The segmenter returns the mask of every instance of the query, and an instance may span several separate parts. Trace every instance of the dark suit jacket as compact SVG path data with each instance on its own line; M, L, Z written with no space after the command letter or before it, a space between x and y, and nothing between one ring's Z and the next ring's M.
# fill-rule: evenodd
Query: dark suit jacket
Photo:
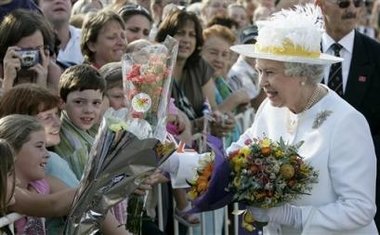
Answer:
M375 145L376 154L379 158L377 161L377 168L379 173L380 167L380 43L356 31L355 33L353 51L351 63L345 92L343 98L365 116L369 124ZM378 209L375 219L376 225L380 228L380 175L378 172L376 184L376 202Z
M380 157L380 43L370 38L365 35L355 31L353 51L351 63L345 92L343 98L365 116L369 124L374 141L377 156Z

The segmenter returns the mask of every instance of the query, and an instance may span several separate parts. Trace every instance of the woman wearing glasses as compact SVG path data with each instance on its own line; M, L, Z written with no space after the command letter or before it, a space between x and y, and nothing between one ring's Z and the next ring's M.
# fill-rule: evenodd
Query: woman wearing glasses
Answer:
M36 83L55 92L58 92L58 83L61 72L60 68L55 63L52 55L54 55L55 39L52 29L47 21L40 14L33 12L19 9L12 12L4 18L0 25L0 78L2 78L2 88L4 93L15 85L23 83Z
M119 14L124 21L125 25L127 41L130 43L139 39L149 39L149 35L153 24L153 20L148 10L143 7L139 5L133 4L127 4L118 11Z

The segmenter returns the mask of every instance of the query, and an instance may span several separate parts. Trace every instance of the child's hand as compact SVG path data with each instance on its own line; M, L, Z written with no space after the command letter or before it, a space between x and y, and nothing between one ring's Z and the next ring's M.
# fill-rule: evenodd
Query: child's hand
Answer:
M169 114L167 120L167 129L169 132L170 133L175 135L179 135L183 132L186 127L185 120L184 120L182 115L176 114Z

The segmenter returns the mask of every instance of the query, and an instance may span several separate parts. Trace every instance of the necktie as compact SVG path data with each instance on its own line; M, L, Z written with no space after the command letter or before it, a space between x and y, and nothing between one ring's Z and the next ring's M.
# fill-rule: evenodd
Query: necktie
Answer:
M340 62L338 63L336 63L332 64L330 69L328 83L328 87L329 87L337 93L338 95L343 96L343 89L342 70L342 63ZM340 57L340 51L343 47L339 44L338 43L334 43L331 47L333 49L334 53L335 56Z

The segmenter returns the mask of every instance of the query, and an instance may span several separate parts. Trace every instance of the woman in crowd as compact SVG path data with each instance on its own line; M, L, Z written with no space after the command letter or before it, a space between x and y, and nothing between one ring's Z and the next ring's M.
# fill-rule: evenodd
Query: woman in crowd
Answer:
M218 108L221 112L231 112L236 113L240 110L243 110L249 103L250 99L247 93L243 90L232 92L226 80L227 76L227 72L230 68L231 54L232 53L229 48L233 45L236 39L233 32L226 27L219 25L214 25L204 30L203 35L205 42L202 51L202 57L211 65L214 70L213 79L216 86L215 95ZM225 143L225 147L228 147L232 142L237 140L240 134L240 131L237 126L226 136Z
M225 17L227 16L227 12L228 2L227 0L202 0L201 10L201 14L202 24L203 26L207 25L212 18L216 16Z
M125 26L123 21L115 12L108 10L103 10L89 16L89 17L84 24L82 29L81 48L82 52L85 58L85 63L89 63L94 67L98 69L106 63L120 61L122 56L125 52L127 43L125 31Z
M211 121L211 133L220 137L225 136L234 128L234 121L231 116L227 116L227 120L221 121L220 117L215 98L215 85L212 79L213 69L201 58L200 54L203 44L202 27L196 15L182 10L178 10L171 13L165 18L160 26L155 41L162 42L168 34L178 40L179 44L177 59L173 74L174 78L173 81L172 96L175 100L176 106L184 112L192 122L193 129L193 133L202 132L205 117L203 113L205 100L208 100L211 106L211 109L215 110L214 121ZM207 234L218 234L218 232L208 230ZM219 213L217 217L223 219L223 213ZM195 219L190 220L195 221Z
M83 14L86 14L90 12L95 12L100 11L103 7L103 5L101 1L99 0L78 0L73 5L71 13L72 16Z
M245 8L242 5L238 4L230 4L227 9L227 14L229 18L233 19L238 23L238 27L237 29L239 30L249 25L250 21L249 21L247 12Z
M254 124L242 135L237 143L232 145L228 152L241 148L247 140L266 137L278 142L282 138L285 143L294 144L303 142L297 152L319 173L318 183L314 184L310 194L304 195L299 199L281 206L267 209L251 207L250 211L257 221L269 222L263 231L269 234L278 234L279 230L283 234L378 234L373 218L376 211L375 199L376 157L369 127L366 118L325 85L320 84L327 64L341 62L340 58L320 53L320 44L322 31L319 10L316 6L311 5L299 6L294 10L283 11L271 18L263 22L263 27L259 27L256 45L237 45L231 49L245 56L257 58L256 67L259 74L259 83L268 97L257 110Z
M27 83L36 83L43 87L47 87L53 91L58 92L58 82L61 71L50 56L54 54L55 40L52 28L46 20L38 13L25 10L15 10L5 17L0 26L0 56L1 65L0 68L0 77L2 77L2 88L4 92L8 90L16 84Z
M149 37L153 22L153 20L148 10L143 7L139 5L133 4L127 4L118 10L118 13L124 21L125 25L127 42L130 43L136 40L141 39L149 39Z
M207 98L212 109L217 111L217 106L215 98L215 85L212 79L213 70L200 56L201 49L203 45L202 27L197 17L192 13L181 10L177 10L166 17L160 27L155 40L162 43L168 34L178 40L179 44L177 59L173 74L173 83L172 96L175 100L176 106L184 112L192 122L193 129L193 133L201 132L203 127L203 119L204 103ZM211 127L215 135L220 136L224 136L227 132L233 128L234 124L231 117L223 125L219 120L212 122Z

